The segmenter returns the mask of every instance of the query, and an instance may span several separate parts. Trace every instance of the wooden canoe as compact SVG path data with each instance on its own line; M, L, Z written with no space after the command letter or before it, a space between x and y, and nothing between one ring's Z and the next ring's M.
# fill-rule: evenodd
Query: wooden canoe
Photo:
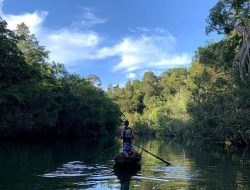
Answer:
M140 165L141 157L141 155L139 153L135 152L133 154L127 157L125 157L121 152L120 154L116 156L114 160L116 165L123 166L131 166Z

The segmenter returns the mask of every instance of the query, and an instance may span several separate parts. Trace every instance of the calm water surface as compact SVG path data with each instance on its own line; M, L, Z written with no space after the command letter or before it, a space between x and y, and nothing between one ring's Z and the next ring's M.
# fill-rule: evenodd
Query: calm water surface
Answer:
M159 139L143 139L137 138L136 143L146 149L172 163L172 166L167 166L163 163L145 152L142 153L143 158L141 168L130 171L122 171L113 169L113 158L120 151L120 147L115 148L108 152L98 155L98 153L116 144L120 144L118 140L113 140L103 139L97 143L91 142L85 142L83 139L68 141L57 140L52 142L42 142L33 144L23 143L4 143L0 144L0 190L40 190L44 189L71 190L85 189L94 190L108 190L112 189L133 190L137 189L141 190L191 189L250 189L250 155L248 151L239 151L227 149L223 147L211 147L207 146L202 148L197 146L193 147L184 145L176 142ZM97 155L95 159L85 162L87 158L94 157Z

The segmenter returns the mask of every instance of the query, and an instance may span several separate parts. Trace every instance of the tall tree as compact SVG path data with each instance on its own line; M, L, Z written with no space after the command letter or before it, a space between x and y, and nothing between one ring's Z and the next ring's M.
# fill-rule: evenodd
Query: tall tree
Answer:
M249 0L221 0L211 9L209 17L207 20L208 24L206 28L207 33L214 31L218 32L220 34L228 34L235 29L242 37L240 50L235 59L239 65L240 71L241 80L243 81L249 78L248 76L250 73L250 52L249 54L250 48L250 4Z
M250 10L249 5L249 0L219 0L219 1L210 11L209 17L208 17L207 21L208 25L206 28L206 32L209 33L214 31L219 33L220 34L227 34L234 30L237 25L239 25L246 26L250 24L249 20L250 16L249 11Z
M18 42L18 46L22 52L26 62L30 64L41 64L45 62L48 57L49 52L45 50L45 47L40 45L34 34L31 34L29 29L28 26L23 23L17 25L16 33L19 38Z

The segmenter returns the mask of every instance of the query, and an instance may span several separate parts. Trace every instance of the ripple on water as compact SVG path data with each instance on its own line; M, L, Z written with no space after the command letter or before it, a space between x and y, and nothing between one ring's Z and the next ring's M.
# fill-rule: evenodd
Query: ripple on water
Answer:
M50 178L54 178L83 177L76 180L79 180L77 181L72 183L72 187L82 187L85 189L98 189L98 186L103 187L100 189L106 189L101 185L104 184L108 184L109 181L113 181L112 188L114 188L118 189L119 185L119 180L117 180L117 177L113 174L113 170L111 168L101 165L95 164L97 165L92 166L84 165L83 162L79 161L72 161L74 162L70 162L63 164L60 168L59 166L56 170L49 173L43 174L42 177ZM109 189L111 188L106 188Z
M137 175L139 176L134 176L134 179L146 180L157 181L168 182L169 180L157 177L149 177L141 176Z
M72 187L79 187L85 189L99 189L97 188L106 189L104 188L110 189L112 185L112 189L118 189L121 183L121 179L115 175L113 169L109 166L99 165L97 164L89 166L80 161L72 161L66 163L59 167L54 171L41 175L42 177L49 178L74 178L77 180L72 183ZM163 183L167 183L174 180L188 181L197 178L199 172L190 171L184 167L180 165L172 165L167 167L165 166L157 166L159 167L154 166L142 165L144 168L144 172L140 172L130 177L130 179L134 187L140 181L150 181L154 184L159 185ZM75 177L82 177L78 178Z
M53 178L73 177L77 177L84 176L89 177L93 176L93 178L99 178L100 181L102 179L102 175L104 175L113 172L107 168L109 167L107 167L100 165L96 165L92 166L84 165L83 162L79 161L73 161L64 164L60 167L59 167L54 171L41 175L42 177Z

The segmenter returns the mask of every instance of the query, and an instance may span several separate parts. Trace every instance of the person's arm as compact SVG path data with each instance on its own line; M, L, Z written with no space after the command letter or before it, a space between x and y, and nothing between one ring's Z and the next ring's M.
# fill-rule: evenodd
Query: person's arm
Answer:
M120 138L123 139L123 131L125 130L121 129Z
M134 131L132 129L132 139L134 139Z

